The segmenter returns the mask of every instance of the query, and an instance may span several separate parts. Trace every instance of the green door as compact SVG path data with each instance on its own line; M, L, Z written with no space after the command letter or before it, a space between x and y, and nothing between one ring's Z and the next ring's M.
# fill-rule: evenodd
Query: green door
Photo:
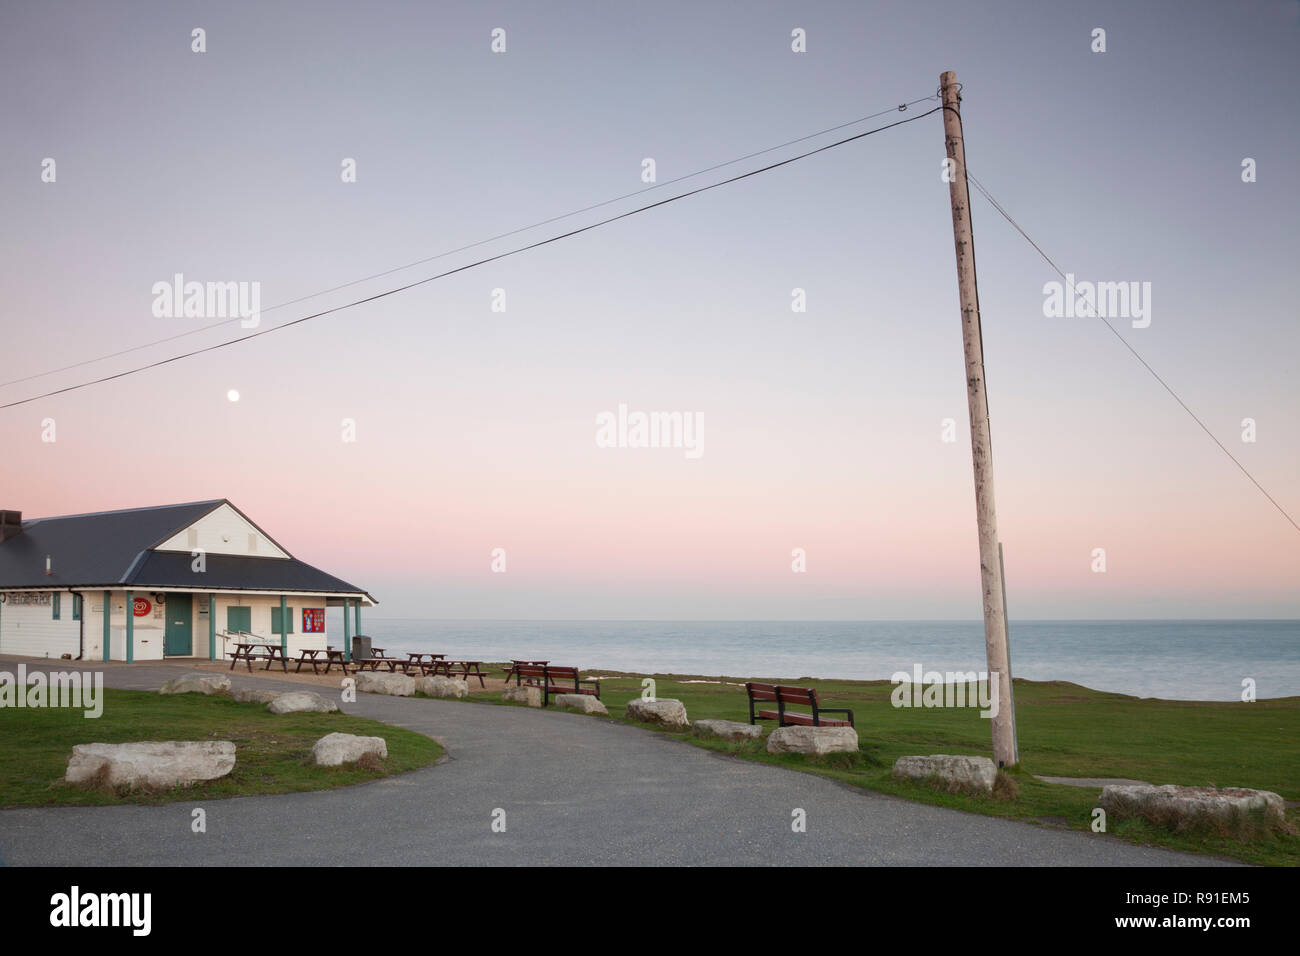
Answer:
M193 656L193 618L192 595L188 593L169 593L164 604L166 625L164 651L166 656Z

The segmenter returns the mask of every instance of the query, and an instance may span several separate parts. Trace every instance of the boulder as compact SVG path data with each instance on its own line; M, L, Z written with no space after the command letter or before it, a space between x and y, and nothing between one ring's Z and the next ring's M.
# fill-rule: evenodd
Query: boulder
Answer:
M268 704L283 692L243 687L234 690L232 694L233 699L238 702L249 703Z
M281 715L289 713L306 712L331 713L339 710L337 704L323 697L318 693L307 691L280 693L267 704L267 710L274 714Z
M905 756L898 758L893 769L893 776L918 780L936 778L953 788L992 793L997 771L996 765L987 757L939 754L933 755Z
M762 728L756 725L725 720L695 720L692 725L695 730L710 736L714 736L733 741L756 740L762 737Z
M506 702L514 702L523 703L531 707L542 707L542 693L540 687L533 685L511 685L507 684L502 693L502 700Z
M1201 826L1237 826L1245 823L1257 813L1267 825L1286 827L1283 797L1274 792L1241 788L1214 788L1167 785L1106 785L1101 791L1100 806L1109 813L1121 818L1140 817L1154 824L1168 826L1178 830Z
M149 741L117 744L96 743L75 745L69 760L65 778L69 783L98 784L118 789L150 788L157 789L185 786L230 774L236 762L236 745L229 741Z
M420 692L430 697L445 698L467 698L469 693L468 681L440 676L428 676L415 679L415 690Z
M850 727L794 726L776 728L768 737L766 748L768 753L798 753L819 755L838 752L856 753L860 747L856 729Z
M357 691L398 696L409 696L415 692L415 681L411 676L403 674L395 674L379 673L371 671L361 671L356 674L356 687Z
M553 699L555 704L561 708L577 710L588 714L607 715L608 711L604 704L594 696L582 694L558 694Z
M366 754L372 754L381 759L388 758L385 738L373 736L360 736L342 733L331 733L315 742L312 749L312 762L319 766L336 766L357 761Z
M658 698L660 699L633 698L626 706L625 714L627 718L656 724L673 729L683 729L689 726L686 708L680 700Z
M199 693L209 695L227 693L232 685L229 677L221 674L189 673L168 681L160 688L159 693L164 694Z

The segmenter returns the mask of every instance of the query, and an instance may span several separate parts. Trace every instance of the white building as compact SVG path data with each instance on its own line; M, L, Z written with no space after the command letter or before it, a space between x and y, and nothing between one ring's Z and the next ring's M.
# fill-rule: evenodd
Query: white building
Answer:
M335 646L350 654L352 635L360 632L360 609L377 603L367 592L298 560L229 502L223 499L184 504L25 520L15 511L0 511L0 654L93 661L140 661L190 657L225 660L240 639L282 644L292 658L302 649ZM344 634L329 635L326 630L326 607L344 608Z

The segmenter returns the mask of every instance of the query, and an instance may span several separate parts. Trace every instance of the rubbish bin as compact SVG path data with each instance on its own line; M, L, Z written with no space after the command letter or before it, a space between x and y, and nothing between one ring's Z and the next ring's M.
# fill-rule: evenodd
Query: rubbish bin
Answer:
M354 635L352 639L352 646L351 659L354 660L370 658L372 655L372 637L363 635Z

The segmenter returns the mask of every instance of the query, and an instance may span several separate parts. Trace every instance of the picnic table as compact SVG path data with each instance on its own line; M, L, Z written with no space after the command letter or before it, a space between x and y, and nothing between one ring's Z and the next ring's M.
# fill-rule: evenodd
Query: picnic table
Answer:
M373 656L368 658L361 658L353 661L354 666L358 671L368 668L372 671L377 671L379 666L386 666L390 673L395 673L397 666L403 666L404 672L411 662L383 656Z
M481 668L483 661L452 661L442 660L434 662L435 669L434 674L438 673L440 669L445 676L450 677L454 675L462 677L467 680L476 676L480 681L481 688L485 688L485 675Z
M256 643L236 643L230 670L235 668L240 661L245 662L250 673L252 672L252 663L256 660L266 660L263 670L269 670L272 664L278 661L281 665L283 671L287 673L287 665L288 661L283 648L280 644Z
M385 656L381 651L370 657L357 659L352 662L357 671L368 668L372 671L377 671L380 666L385 666L391 674L399 668L405 673L409 674L413 668L426 675L431 669L436 673L438 667L445 655L420 652L408 652L406 660Z
M442 662L445 661L446 655L426 652L408 652L408 660L403 666L404 671L409 674L412 667L418 668L422 674L427 675L431 671L436 674Z
M343 651L331 648L326 649L302 649L297 664L296 672L300 672L304 664L311 664L313 674L319 673L318 668L320 664L325 664L325 673L328 674L333 665L338 664L346 675L350 672ZM321 655L325 655L324 660L321 659Z

